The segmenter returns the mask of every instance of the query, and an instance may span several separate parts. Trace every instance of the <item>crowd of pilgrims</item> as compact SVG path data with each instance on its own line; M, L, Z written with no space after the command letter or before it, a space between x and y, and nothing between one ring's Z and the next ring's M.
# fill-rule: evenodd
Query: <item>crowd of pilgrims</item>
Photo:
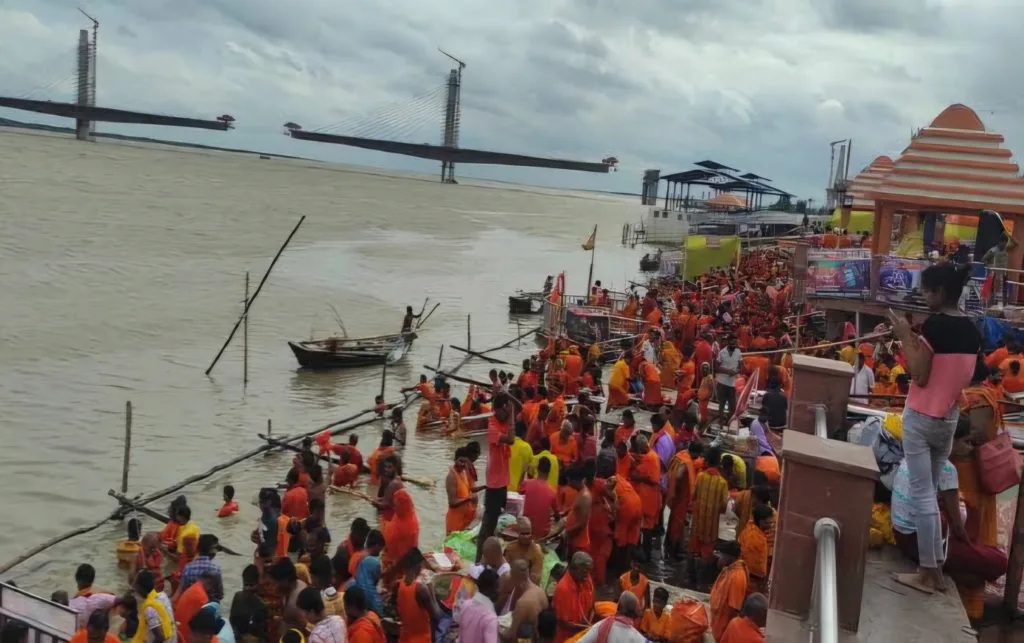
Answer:
M121 635L137 643L232 641L283 643L384 643L383 615L400 621L399 642L426 643L446 636L470 643L504 641L699 641L706 630L719 643L763 641L776 522L781 438L792 379L793 324L789 265L773 250L748 253L737 267L712 271L692 284L661 284L663 298L653 286L642 299L631 294L622 315L637 319L641 332L618 347L605 391L601 383L602 344L581 347L563 337L554 337L515 374L491 372L491 386L473 385L463 401L452 397L448 381L423 377L414 388L422 399L415 430L486 434L484 446L472 439L456 450L444 484L447 497L446 535L479 525L476 560L465 564L448 595L438 595L428 578L417 512L402 475L403 415L396 407L377 447L364 459L354 435L343 445L326 433L304 443L286 477L286 489L266 488L259 492L260 522L251 535L256 550L225 620L218 605L225 598L214 535L201 533L183 496L171 504L168 525L159 533L140 534L135 520L118 552L134 590L123 597L96 590L91 566L78 568L76 595L54 594L81 615L79 643L98 643L109 629L108 612L116 608L124 618ZM960 297L951 266L923 278L933 314L920 328L893 318L894 341L856 342L848 327L831 343L808 327L796 335L812 353L850 362L857 370L851 393L891 396L869 400L902 414L905 460L890 494L880 491L871 535L876 544L893 543L920 561L920 572L898 580L923 591L934 591L943 582L937 566L952 574L972 616L979 610L980 588L1006 571L1006 555L996 556L995 497L982 491L971 452L1001 431L1002 391L1020 390L1021 346L1011 342L997 347L969 382L943 382L945 399L937 400L922 373L970 349L940 337L952 329L981 346L949 304ZM704 436L710 422L730 419L747 380L755 377L767 388L756 417L742 420L759 444L750 475L744 458L723 451ZM358 485L368 473L376 519L357 518L337 544L327 524L324 499L329 491ZM654 559L680 563L687 583L710 592L709 609L685 599L669 608L665 588L654 588L643 570ZM947 510L950 489L965 503L966 513L943 511L950 535L948 554L934 549L940 505ZM556 548L565 565L556 567L554 588L540 587L543 545ZM509 533L497 533L510 491L521 495L521 517ZM602 395L608 412L621 409L621 425L597 431ZM727 513L736 517L735 539L723 538L720 518ZM238 511L233 489L226 486L221 517ZM951 453L927 432L948 429ZM498 618L507 613L512 619L499 634ZM636 425L642 410L651 427ZM943 472L931 481L932 463Z

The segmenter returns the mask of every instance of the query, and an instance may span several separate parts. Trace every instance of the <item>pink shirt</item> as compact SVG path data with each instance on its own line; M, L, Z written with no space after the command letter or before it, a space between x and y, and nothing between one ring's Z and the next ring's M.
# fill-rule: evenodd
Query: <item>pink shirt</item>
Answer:
M935 418L945 418L957 403L964 388L970 385L979 357L982 337L968 317L937 313L930 316L923 324L920 340L932 353L931 365L927 385L921 386L912 381L906 403L907 407L921 414Z
M489 420L487 437L488 443L488 459L486 471L486 487L491 488L499 488L508 487L510 478L509 469L509 462L511 453L510 446L501 442L501 438L508 435L509 424L500 422L497 418L492 416Z
M77 596L69 600L68 607L78 614L78 627L85 627L91 614L95 611L108 611L113 607L116 600L114 595L107 593L94 593L88 596Z
M496 612L493 603L478 591L470 600L464 603L457 620L459 624L459 643L498 643L498 624Z

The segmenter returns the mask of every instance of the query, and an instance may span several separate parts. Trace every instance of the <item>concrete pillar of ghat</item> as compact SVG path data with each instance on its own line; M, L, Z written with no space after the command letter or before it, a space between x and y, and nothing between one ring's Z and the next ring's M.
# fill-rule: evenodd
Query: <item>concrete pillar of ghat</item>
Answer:
M840 527L835 550L838 612L839 627L855 632L859 626L874 488L879 473L871 448L786 430L782 451L783 469L774 557L771 574L770 609L806 620L814 602L813 597L817 547L814 527L820 519L829 518Z
M77 54L77 104L84 107L90 106L91 84L90 62L91 56L88 30L80 30ZM76 139L81 140L91 140L92 124L87 119L78 118L76 122Z
M849 391L853 374L853 368L845 362L821 358L800 354L793 354L793 391L789 407L788 430L815 435L815 408L820 405L824 405L826 410L828 434L830 438L844 424L849 396Z

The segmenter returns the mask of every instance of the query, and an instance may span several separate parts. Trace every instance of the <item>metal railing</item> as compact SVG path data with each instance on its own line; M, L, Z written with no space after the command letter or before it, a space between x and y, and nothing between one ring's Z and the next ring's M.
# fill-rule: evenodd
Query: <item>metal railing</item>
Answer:
M836 544L840 534L839 525L832 518L821 518L816 523L813 531L816 542L816 559L811 613L813 621L811 641L817 640L821 643L838 643L838 610L837 587ZM828 439L826 406L817 404L814 408L815 418L815 435L821 439Z
M27 629L26 643L67 643L76 630L78 615L68 607L42 598L7 583L0 582L0 627L11 621L23 622Z
M837 576L836 557L836 545L840 532L838 524L830 518L822 518L815 523L814 534L817 544L814 583L813 603L811 612L814 619L812 631L818 634L811 639L824 643L838 643L839 628L838 623Z
M828 439L827 430L827 424L826 409L824 405L817 405L814 407L815 415L815 433L817 437L824 439Z

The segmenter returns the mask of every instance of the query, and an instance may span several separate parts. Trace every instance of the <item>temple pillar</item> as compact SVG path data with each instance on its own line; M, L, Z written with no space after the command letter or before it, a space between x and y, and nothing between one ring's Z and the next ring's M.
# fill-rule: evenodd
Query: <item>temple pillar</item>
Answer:
M872 255L889 255L891 248L891 238L893 218L895 210L894 205L888 202L875 200L875 215L872 239Z
M815 435L815 408L823 405L826 411L828 434L830 438L845 422L850 387L854 372L852 366L845 362L793 353L793 380L787 427L788 431L795 431Z
M879 473L871 448L786 430L782 449L783 471L771 581L770 608L806 619L812 606L817 546L814 527L820 519L829 518L839 526L839 534L836 544L836 572L839 627L855 632L859 626L875 480ZM880 591L875 586L868 591Z
M1012 214L1013 230L1011 235L1016 245L1009 253L1007 267L1016 270L1021 270L1024 265L1024 217L1020 217ZM1024 289L1012 284L1008 284L1008 293L1007 302L1012 303L1019 303L1021 299L1021 295L1024 295ZM1009 273L1006 278L1007 280L1018 281L1024 281L1024 274L1018 273Z

